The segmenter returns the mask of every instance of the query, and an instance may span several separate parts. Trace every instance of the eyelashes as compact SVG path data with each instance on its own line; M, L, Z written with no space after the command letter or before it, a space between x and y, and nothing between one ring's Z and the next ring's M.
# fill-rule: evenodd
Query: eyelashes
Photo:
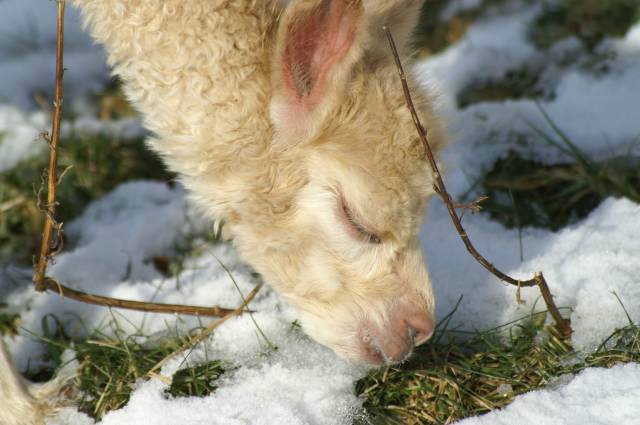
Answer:
M378 244L382 243L380 236L373 232L369 230L364 226L355 218L354 214L347 205L344 201L341 201L341 208L344 215L349 225L365 242L373 244Z

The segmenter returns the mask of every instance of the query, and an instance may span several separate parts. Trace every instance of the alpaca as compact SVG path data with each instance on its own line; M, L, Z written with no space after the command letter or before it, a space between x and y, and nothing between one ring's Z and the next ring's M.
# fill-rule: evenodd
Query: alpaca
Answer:
M106 47L109 64L123 82L125 94L142 115L144 124L153 134L148 143L174 171L206 214L225 224L224 229L244 259L298 309L304 330L315 340L347 358L373 365L403 361L415 345L426 341L434 330L434 298L418 237L427 199L434 194L433 179L401 91L399 79L381 27L386 24L394 31L402 54L406 54L408 40L423 0L299 0L293 1L219 0L72 0L81 10L85 24L95 39ZM414 97L436 153L446 143L441 124L433 112L428 94L416 91Z
M225 223L224 230L244 259L298 309L304 330L314 339L353 361L375 366L404 361L415 346L429 340L434 328L434 298L418 237L427 199L434 195L434 181L403 96L398 76L381 27L387 24L393 31L402 56L408 53L408 40L424 0L114 0L74 0L94 38L106 47L109 63L123 82L125 94L143 116L144 124L153 135L148 143L177 175L206 214ZM0 425L42 423L42 405L35 401L10 366L8 355L0 343ZM447 143L442 125L433 112L429 94L418 90L412 95L436 153Z
M69 399L73 399L71 386L75 373L73 369L68 367L60 370L55 378L43 384L27 384L16 372L11 362L10 356L0 336L0 425L43 425L46 417L54 414L57 408L67 404Z
M41 404L36 402L35 398L29 393L25 384L14 370L11 364L9 355L5 348L1 337L0 339L0 425L39 425L43 423L44 419L44 410Z

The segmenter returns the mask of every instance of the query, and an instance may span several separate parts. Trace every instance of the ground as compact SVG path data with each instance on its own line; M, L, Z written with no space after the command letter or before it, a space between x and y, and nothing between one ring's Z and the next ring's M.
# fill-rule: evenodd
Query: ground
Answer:
M506 273L523 279L543 270L557 303L572 323L574 335L565 341L554 330L535 289L515 290L489 275L465 252L439 199L433 199L421 234L437 298L438 333L407 365L371 372L336 358L331 351L308 340L297 323L295 310L269 288L262 289L250 307L256 312L225 322L204 342L176 356L152 374L150 370L211 320L107 310L32 292L29 261L38 238L40 221L32 193L39 184L45 146L37 135L46 129L53 85L55 2L4 0L0 10L0 108L0 329L21 371L34 380L46 379L60 366L79 369L80 407L65 409L51 424L156 424L313 423L397 423L529 424L631 424L640 414L637 383L640 378L640 298L638 161L640 69L640 2L632 0L566 1L482 0L429 0L416 39L416 68L420 82L439 92L439 111L448 122L455 143L442 156L446 182L456 200L467 201L490 194L482 214L464 213L463 222L479 250ZM236 307L260 280L191 205L184 191L143 146L144 130L108 75L101 50L82 32L74 9L67 14L65 122L63 129L63 165L73 165L63 184L61 203L69 242L49 272L64 283L91 292L132 299Z

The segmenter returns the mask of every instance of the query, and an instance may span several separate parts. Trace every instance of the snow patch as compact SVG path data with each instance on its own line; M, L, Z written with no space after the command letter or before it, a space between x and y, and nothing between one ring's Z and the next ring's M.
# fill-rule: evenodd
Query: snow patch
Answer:
M557 389L536 391L517 397L515 401L504 409L492 412L482 416L470 418L457 422L458 425L565 425L597 424L602 425L629 425L636 424L640 415L640 384L640 365L636 364L617 365L609 369L594 368L584 370L567 384Z

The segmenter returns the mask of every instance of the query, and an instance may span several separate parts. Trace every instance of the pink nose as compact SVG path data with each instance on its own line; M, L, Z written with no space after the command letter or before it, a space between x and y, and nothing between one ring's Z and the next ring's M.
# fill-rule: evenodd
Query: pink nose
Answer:
M413 336L413 342L415 346L419 346L429 340L433 334L434 328L433 319L429 316L425 315L424 313L420 314L413 313L404 317L404 321L407 325L409 334Z
M383 328L370 322L363 323L359 333L361 340L360 349L362 358L368 363L377 365L400 362L406 359L411 354L413 347L424 343L432 336L434 329L432 316L424 310L404 306L395 310L389 323Z

